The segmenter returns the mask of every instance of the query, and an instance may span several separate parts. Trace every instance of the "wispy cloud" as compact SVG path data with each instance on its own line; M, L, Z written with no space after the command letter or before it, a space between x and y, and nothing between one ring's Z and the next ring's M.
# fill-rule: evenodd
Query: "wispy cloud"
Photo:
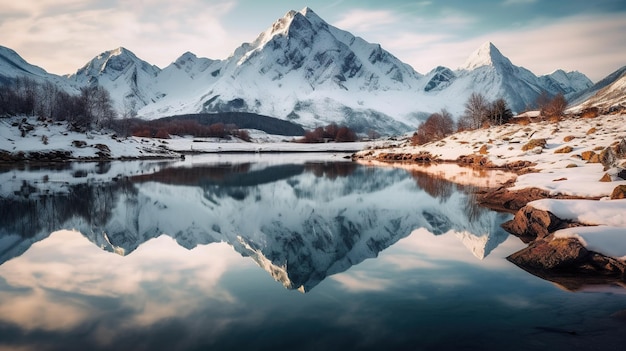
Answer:
M343 288L351 292L360 292L383 291L387 290L393 284L390 280L372 277L366 272L358 271L348 273L344 273L332 276L330 278L340 283Z
M365 32L373 30L381 26L393 23L398 19L392 11L382 10L355 9L348 12L334 24L336 27L351 31Z
M516 5L520 5L536 3L538 1L536 0L507 0L502 3L505 6Z
M200 246L188 251L178 245L172 238L163 236L145 243L130 255L123 257L101 250L77 232L60 231L51 234L48 238L32 245L26 253L0 266L0 275L6 284L15 288L0 290L0 321L15 324L27 330L43 330L50 331L65 330L90 323L101 316L117 312L90 302L94 299L111 298L121 298L122 304L119 309L124 311L124 323L118 323L110 329L111 336L123 333L128 325L148 326L171 318L189 315L195 312L198 306L213 303L219 307L238 303L229 291L219 285L219 281L232 267L252 265L244 260L226 244L215 244ZM169 288L162 291L164 281Z
M224 57L235 48L225 44L230 39L222 21L222 16L231 10L235 1L216 1L208 5L200 0L185 0L181 3L161 0L152 1L149 6L142 2L123 0L107 3L95 1L63 0L60 6L57 1L44 0L39 2L18 2L6 9L10 16L0 15L0 32L4 33L1 43L14 49L32 63L47 62L44 68L54 73L65 74L68 66L78 68L100 52L122 46L128 47L140 57L150 57L153 63L162 66L167 65L184 52L194 48L212 47L211 55L217 53Z
M454 69L460 66L473 51L486 41L491 41L516 65L525 67L538 75L549 73L560 68L567 70L578 70L587 75L595 82L626 64L624 57L625 46L622 33L626 33L626 23L621 14L610 15L579 15L548 21L536 21L520 27L514 27L475 36L458 35L458 31L449 31L443 26L432 26L428 32L418 30L397 32L392 38L373 32L366 40L376 41L403 61L411 65L419 72L426 73L438 65L443 65Z

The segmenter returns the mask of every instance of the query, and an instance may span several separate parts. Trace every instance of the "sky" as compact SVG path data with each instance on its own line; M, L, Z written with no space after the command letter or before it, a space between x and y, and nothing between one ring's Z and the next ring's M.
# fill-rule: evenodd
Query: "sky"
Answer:
M373 43L377 43L422 74L440 65L455 69L462 65L467 57L483 43L490 41L517 66L523 66L537 75L547 74L557 69L576 70L586 74L594 83L626 64L626 0L472 0L433 0L429 1L379 0L274 0L270 1L240 0L0 0L0 45L13 49L27 61L55 74L71 74L104 51L125 47L147 62L163 68L188 51L202 58L225 59L244 42L251 42L275 21L289 11L309 7L328 23Z

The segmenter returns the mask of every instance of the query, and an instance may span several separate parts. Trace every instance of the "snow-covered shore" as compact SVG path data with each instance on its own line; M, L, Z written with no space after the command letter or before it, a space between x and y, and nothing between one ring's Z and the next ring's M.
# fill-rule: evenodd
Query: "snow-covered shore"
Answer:
M12 161L35 160L46 161L56 157L58 161L71 160L100 160L179 157L179 154L168 150L160 140L131 137L127 138L118 138L111 132L104 132L92 131L85 133L71 131L66 122L53 122L39 121L33 117L9 117L0 119L0 157L0 161Z
M52 122L40 121L33 117L8 117L0 119L0 161L42 161L51 160L60 161L83 160L108 160L179 157L187 153L263 153L267 152L284 153L292 152L303 153L317 152L336 153L351 153L368 148L390 146L393 141L381 141L338 143L331 142L314 144L300 143L296 142L296 137L290 137L271 135L255 130L250 130L251 142L246 142L234 138L229 140L214 138L173 137L169 139L156 139L135 137L121 138L109 131L92 131L85 133L70 131L66 122Z
M562 220L578 223L585 226L559 230L551 238L576 238L589 250L622 260L626 259L626 200L610 200L611 193L619 186L626 186L625 174L626 162L624 151L626 144L626 115L606 115L595 118L568 118L558 122L545 121L521 125L514 124L458 133L438 141L420 146L411 146L408 140L400 147L364 150L354 156L362 161L375 163L379 160L412 160L417 155L428 155L431 159L453 162L475 158L484 167L495 168L521 164L524 168L518 177L508 177L515 180L506 191L519 192L533 188L540 190L549 197L567 196L602 200L566 200L548 199L530 202L526 205L551 213ZM427 171L438 172L451 181L463 182L454 172L446 172L436 168L422 167ZM531 141L538 141L537 146L531 147ZM406 162L391 162L400 165Z

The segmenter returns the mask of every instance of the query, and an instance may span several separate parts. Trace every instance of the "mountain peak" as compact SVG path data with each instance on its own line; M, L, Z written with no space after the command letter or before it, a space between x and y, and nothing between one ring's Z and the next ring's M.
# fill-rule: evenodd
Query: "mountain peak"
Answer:
M90 81L96 77L103 75L109 75L111 80L115 80L119 75L126 71L129 67L133 66L146 71L150 71L151 76L156 76L159 70L157 66L153 66L142 60L129 50L123 47L120 47L103 52L90 61L73 75L74 77L83 76Z
M311 8L307 7L306 7L299 11L300 15L301 14L313 23L325 22L322 18L317 15Z
M465 63L459 69L466 70L473 70L480 67L485 66L490 66L511 65L510 60L503 55L496 47L492 42L486 42L481 46L469 56Z

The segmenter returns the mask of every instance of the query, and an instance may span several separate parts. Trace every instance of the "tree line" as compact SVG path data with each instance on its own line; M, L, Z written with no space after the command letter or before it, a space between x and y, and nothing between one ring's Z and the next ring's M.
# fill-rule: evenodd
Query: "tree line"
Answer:
M323 143L328 141L341 142L353 142L357 140L357 135L353 130L346 126L342 125L337 125L336 123L332 123L324 127L318 127L313 130L306 131L303 138L299 139L298 142L307 143Z
M67 121L73 130L82 131L94 128L108 127L117 116L112 106L112 102L109 92L100 86L94 85L80 88L78 94L73 95L60 89L54 84L50 82L39 83L31 78L17 77L8 84L0 86L0 116L9 116L24 115L35 116L42 120L49 119L55 121Z
M411 138L412 145L421 145L447 137L455 132L478 129L484 127L501 125L509 122L513 118L513 114L506 101L502 97L490 102L484 96L479 93L472 93L464 105L465 109L463 114L455 125L451 114L443 108L440 112L433 113L421 124ZM551 98L545 91L537 98L537 107L539 108L541 116L550 118L562 116L567 106L567 102L563 95L560 93Z

